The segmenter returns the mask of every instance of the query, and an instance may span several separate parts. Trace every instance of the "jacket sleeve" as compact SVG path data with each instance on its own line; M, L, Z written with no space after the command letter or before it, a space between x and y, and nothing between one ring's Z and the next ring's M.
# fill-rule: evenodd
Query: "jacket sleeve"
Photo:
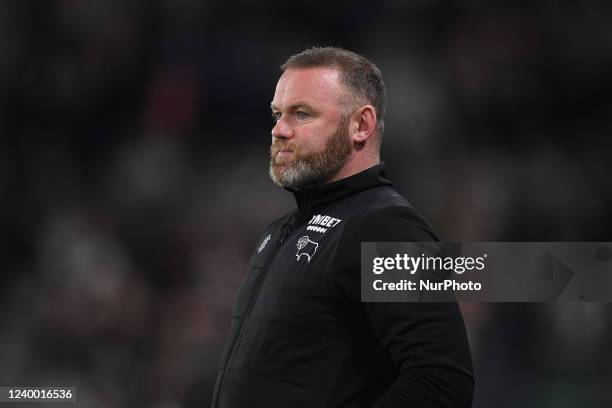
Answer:
M335 283L346 299L356 307L361 309L363 315L395 364L398 374L397 380L375 404L374 408L469 408L472 403L474 382L472 372L472 363L463 319L457 304L453 302L420 303L394 302L360 303L360 242L419 242L438 241L432 230L423 219L407 207L391 207L380 210L365 212L348 221L339 244L334 275Z

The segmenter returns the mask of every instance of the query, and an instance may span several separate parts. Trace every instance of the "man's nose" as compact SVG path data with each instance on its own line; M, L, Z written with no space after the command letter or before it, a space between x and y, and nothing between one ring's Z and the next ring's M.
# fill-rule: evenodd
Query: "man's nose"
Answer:
M282 115L276 122L272 129L271 133L274 138L280 138L285 139L293 137L293 129L287 123L285 118Z

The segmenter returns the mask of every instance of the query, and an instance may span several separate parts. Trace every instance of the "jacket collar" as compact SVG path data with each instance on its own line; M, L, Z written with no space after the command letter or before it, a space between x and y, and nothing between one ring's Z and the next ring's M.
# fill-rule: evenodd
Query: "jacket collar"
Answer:
M384 185L393 185L390 181L386 179L386 171L384 163L380 163L352 176L330 183L326 183L316 187L300 189L301 190L290 190L294 195L299 211L306 211L318 206L337 201L343 198L361 191Z

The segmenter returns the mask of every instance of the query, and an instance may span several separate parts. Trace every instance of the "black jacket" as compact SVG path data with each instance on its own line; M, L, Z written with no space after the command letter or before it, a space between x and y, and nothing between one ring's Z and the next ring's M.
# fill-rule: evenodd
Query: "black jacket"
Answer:
M473 390L472 364L463 321L457 303L361 303L360 298L360 241L417 242L438 240L431 228L406 200L397 193L385 177L384 166L380 164L354 176L315 188L295 192L298 209L271 223L264 233L250 261L248 273L240 288L234 305L232 326L222 359L213 399L213 408L242 408L397 407L410 408L441 407L466 408L471 405Z

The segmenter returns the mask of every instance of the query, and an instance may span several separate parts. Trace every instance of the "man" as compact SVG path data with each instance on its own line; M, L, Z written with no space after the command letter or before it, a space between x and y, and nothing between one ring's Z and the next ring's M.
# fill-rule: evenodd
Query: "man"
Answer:
M385 109L385 89L380 71L364 57L338 48L312 48L291 57L283 66L271 106L275 124L272 130L270 172L271 180L295 194L297 207L295 211L271 223L258 243L234 305L232 327L223 356L213 399L213 407L225 408L370 407L469 407L472 401L473 385L471 360L463 321L456 303L361 303L360 298L360 241L408 242L438 241L432 229L392 187L380 162L380 149Z

